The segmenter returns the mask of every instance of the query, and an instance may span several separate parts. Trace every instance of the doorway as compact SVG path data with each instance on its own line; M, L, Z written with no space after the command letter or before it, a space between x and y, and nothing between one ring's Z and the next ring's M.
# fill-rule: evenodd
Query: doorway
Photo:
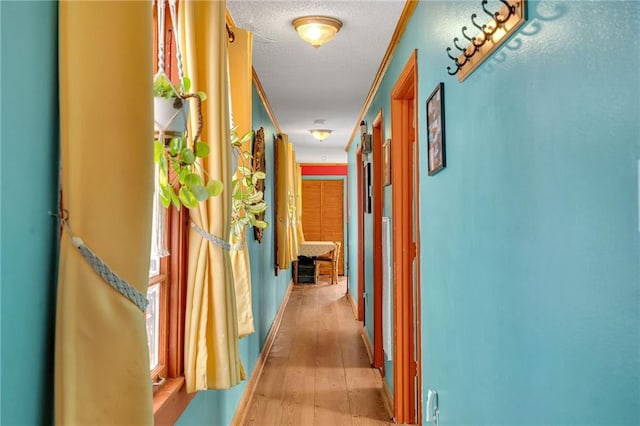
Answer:
M392 169L393 241L394 325L395 329L394 350L394 411L397 423L421 424L421 376L420 299L419 230L417 132L417 52L415 49L393 87L391 95L391 121L392 131L391 154Z
M345 257L345 226L345 185L346 177L321 178L303 177L302 182L302 221L305 240L312 241L327 241L340 242L343 248L338 259L338 275L344 275L345 267L344 261ZM330 266L321 265L320 274L330 274Z
M359 145L356 151L357 189L357 241L358 246L356 252L358 253L357 268L357 319L365 324L365 304L364 293L365 283L364 270L365 272L364 263L364 201L363 190L364 180L362 147Z
M372 143L373 165L374 172L373 177L373 186L372 190L373 198L373 207L372 211L373 217L373 241L374 259L379 259L373 263L373 303L374 307L373 326L373 366L379 370L384 378L383 331L383 295L382 276L383 272L382 237L383 191L382 177L383 133L383 112L381 109L373 120L372 131Z

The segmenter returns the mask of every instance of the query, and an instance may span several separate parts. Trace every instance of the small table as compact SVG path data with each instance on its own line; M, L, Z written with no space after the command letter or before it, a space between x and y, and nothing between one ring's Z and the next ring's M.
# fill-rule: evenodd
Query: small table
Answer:
M335 243L331 241L306 241L299 244L298 256L302 256L314 258L331 252L336 249ZM294 284L298 284L298 261L293 261L293 270Z
M330 252L335 249L335 243L331 241L307 241L300 243L298 256L316 257Z

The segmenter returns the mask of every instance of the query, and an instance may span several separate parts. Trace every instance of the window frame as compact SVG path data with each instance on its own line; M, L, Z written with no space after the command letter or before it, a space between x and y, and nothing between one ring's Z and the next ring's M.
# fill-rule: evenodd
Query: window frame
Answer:
M187 394L184 382L184 321L186 308L187 276L188 234L189 215L188 210L184 208L178 210L172 205L168 211L168 222L169 250L171 254L163 259L168 263L167 315L165 324L167 329L167 345L166 378L159 386L155 386L153 400L154 424L174 424L197 393Z
M170 255L161 259L161 273L165 271L166 285L165 298L166 314L165 319L161 325L161 333L166 340L166 356L163 368L155 378L164 377L165 381L154 387L153 404L154 424L159 425L175 423L197 393L186 393L184 374L184 331L186 304L189 216L187 208L178 209L172 205L167 209L167 238ZM168 2L165 11L165 56L167 60L165 64L165 72L173 83L177 84L177 65L173 26L171 20ZM153 44L154 72L157 72L157 3L153 3ZM150 371L153 380L154 371ZM160 375L164 370L165 376Z
M160 284L160 297L159 324L158 345L159 349L158 358L158 364L154 369L150 369L151 380L153 384L161 383L163 379L168 377L167 365L169 360L168 331L169 333L168 320L170 316L169 305L170 274L169 263L171 255L160 258L160 272L149 278L148 287L156 284ZM168 232L168 220L165 220L164 232ZM158 387L154 386L154 393Z

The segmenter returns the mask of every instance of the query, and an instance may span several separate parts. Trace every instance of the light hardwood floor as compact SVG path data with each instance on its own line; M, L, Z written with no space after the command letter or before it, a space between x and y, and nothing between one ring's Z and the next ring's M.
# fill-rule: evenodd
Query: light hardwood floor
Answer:
M351 305L345 295L347 281L343 276L337 285L327 285L324 276L318 285L298 285L293 288L282 322L255 393L247 411L245 425L354 425L386 425L391 423L382 398L382 380L378 372L371 368L361 334L362 325L354 319Z

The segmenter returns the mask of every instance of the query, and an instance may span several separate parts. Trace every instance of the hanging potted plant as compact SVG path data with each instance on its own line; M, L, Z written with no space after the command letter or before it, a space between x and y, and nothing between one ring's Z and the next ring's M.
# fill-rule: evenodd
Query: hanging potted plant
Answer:
M220 181L213 179L206 180L206 171L201 166L198 160L209 155L209 144L199 140L202 128L201 102L206 100L206 94L202 92L191 93L191 80L183 74L182 57L179 40L176 39L176 52L179 83L176 87L164 72L164 22L165 4L164 0L159 0L157 4L158 22L158 71L153 80L155 136L154 145L154 161L157 166L157 177L156 188L160 201L165 208L172 204L178 209L182 206L193 209L200 202L222 193L223 186ZM191 100L195 104L195 112L198 116L198 127L191 138L188 132L187 124L190 111L189 104ZM169 2L170 15L175 32L179 32L176 19L175 2Z
M260 214L266 211L267 205L264 199L264 193L257 188L257 183L265 178L266 174L262 171L256 170L246 166L247 162L250 165L253 158L250 152L242 150L242 146L252 138L254 132L249 132L240 138L235 127L231 129L231 141L237 161L239 165L236 170L232 179L232 200L231 233L232 237L238 242L242 241L246 227L251 226L261 229L267 228L268 224L266 221L260 219ZM242 157L242 161L237 157Z
M198 203L221 193L224 185L218 180L212 179L205 181L202 176L207 174L200 166L197 159L206 157L209 153L209 145L205 142L199 140L202 127L201 102L207 99L205 92L191 93L184 93L190 89L191 81L184 76L181 80L182 91L178 92L164 74L154 79L154 96L169 102L157 104L162 105L159 114L163 114L169 119L156 133L157 138L154 142L154 161L158 166L159 197L163 206L168 207L172 204L177 208L184 206L188 208L195 208ZM188 105L189 99L193 99L197 106L194 111L198 114L198 128L190 145L186 128ZM169 130L169 125L173 125L173 130ZM182 120L175 120L181 116Z
M181 80L181 87L183 87L182 94L179 93L164 73L158 73L154 79L153 89L154 99L154 130L157 132L163 132L166 134L181 134L186 131L188 112L189 114L189 103L183 94L190 89L190 80L186 77Z

